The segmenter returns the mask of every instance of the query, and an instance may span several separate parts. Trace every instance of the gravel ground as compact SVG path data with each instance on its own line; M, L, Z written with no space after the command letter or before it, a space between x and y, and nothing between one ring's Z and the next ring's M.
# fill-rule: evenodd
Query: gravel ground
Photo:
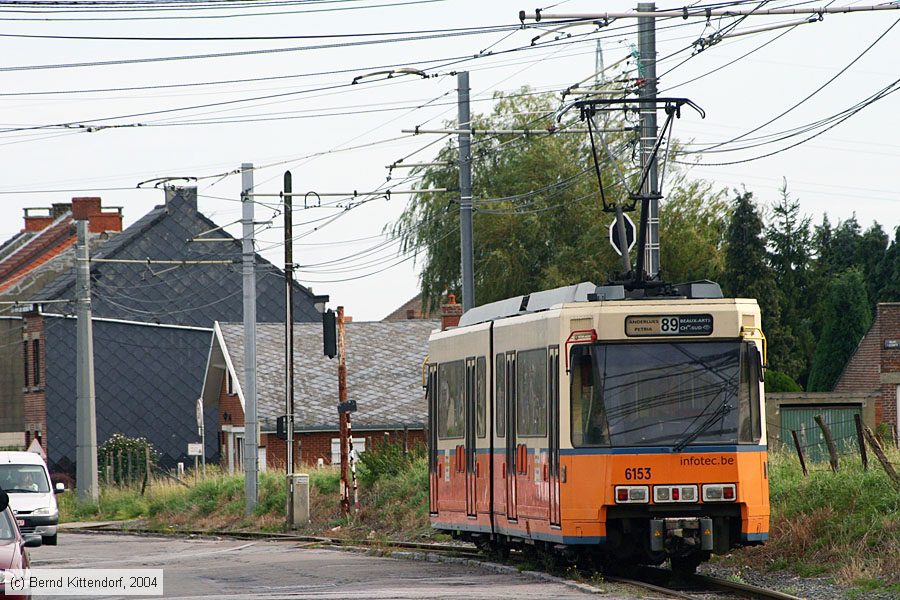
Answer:
M801 577L784 572L763 573L715 564L705 563L698 568L698 573L721 578L726 578L730 576L739 576L741 581L754 585L784 592L809 600L900 600L900 596L895 592L884 591L860 592L855 592L843 586L833 583L827 578L817 578Z

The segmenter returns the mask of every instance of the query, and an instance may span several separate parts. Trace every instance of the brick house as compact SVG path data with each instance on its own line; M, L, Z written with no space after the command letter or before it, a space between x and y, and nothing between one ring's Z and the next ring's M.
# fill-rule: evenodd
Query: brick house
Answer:
M348 399L357 401L358 411L352 414L352 430L355 448L364 450L386 438L411 445L424 442L426 408L422 383L422 366L426 357L429 334L440 326L436 321L408 320L395 322L351 322L346 324ZM295 455L297 464L339 463L337 396L337 360L322 356L322 324L297 323L294 330L295 366ZM219 406L218 440L222 464L230 470L240 469L245 435L243 385L243 331L240 323L215 323L205 374L202 394L205 404ZM258 324L257 329L257 399L260 428L260 468L284 468L286 442L276 437L276 418L284 413L284 326L280 324Z
M33 394L42 387L45 377L40 326L22 331L25 324L22 313L30 299L63 273L71 271L74 264L75 225L74 212L88 221L93 247L122 231L122 210L117 207L102 207L100 198L75 198L69 203L56 203L49 207L29 207L24 209L24 225L21 231L0 245L0 447L27 447L34 435L40 438L44 430L33 426L38 422L23 415L25 395Z
M846 392L869 393L875 395L875 420L877 424L884 423L891 427L897 440L898 422L898 413L900 413L900 303L878 303L874 321L845 367L834 388L834 392Z
M197 210L196 187L170 187L165 189L165 201L116 236L92 234L92 259L122 259L142 262L92 262L90 271L94 335L94 358L98 444L114 433L145 436L161 454L161 461L166 467L187 459L187 443L198 441L194 407L200 391L214 321L242 319L241 243ZM75 466L76 335L73 303L75 279L71 264L46 285L29 296L29 312L24 312L21 348L22 373L39 371L42 378L26 388L23 401L24 441L40 437L51 469L72 472ZM279 269L257 255L257 319L262 322L284 321L284 282ZM296 285L294 313L299 321L318 321L327 296L314 296L309 289ZM153 265L144 262L147 258L190 261L227 260L235 264ZM214 430L219 418L214 404L204 414L207 431ZM215 437L207 440L207 456L214 459L217 448ZM199 236L224 240L214 244L193 242Z

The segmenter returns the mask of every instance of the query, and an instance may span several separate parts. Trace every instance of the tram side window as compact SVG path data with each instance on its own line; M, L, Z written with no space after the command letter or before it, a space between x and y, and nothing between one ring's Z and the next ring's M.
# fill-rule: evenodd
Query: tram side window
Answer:
M516 407L517 435L525 437L543 437L547 435L547 352L545 348L518 352L517 359L517 402Z
M476 434L478 438L482 438L486 437L486 360L484 357L478 357L476 363Z
M574 447L604 445L609 443L609 427L600 397L600 387L595 384L591 347L577 346L572 349L571 364L571 406L572 442Z
M437 400L438 420L438 438L443 439L460 438L464 436L465 426L465 407L464 403L465 381L465 369L463 360L440 364L438 368L438 396Z
M495 370L496 384L495 403L496 425L496 433L497 437L501 438L505 437L506 413L506 362L505 355L501 353L496 355L496 366Z
M758 443L761 437L759 382L760 356L754 344L744 343L742 350L740 381L739 419L738 427L739 437L739 443Z

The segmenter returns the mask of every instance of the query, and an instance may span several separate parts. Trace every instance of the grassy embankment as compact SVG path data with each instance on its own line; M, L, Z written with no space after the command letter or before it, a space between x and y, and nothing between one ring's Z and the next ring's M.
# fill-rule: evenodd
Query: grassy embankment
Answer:
M769 459L771 517L770 540L766 545L735 553L726 559L726 563L766 570L787 570L802 576L828 576L841 583L865 590L880 589L900 593L900 491L892 485L887 475L871 452L869 470L864 472L859 457L842 456L839 473L832 473L826 463L812 465L809 477L803 477L796 455L785 452L772 452ZM888 450L888 459L900 470L900 450Z
M900 592L900 491L892 487L881 466L873 462L865 473L858 460L843 459L840 473L831 473L824 464L815 465L809 477L804 478L793 454L773 453L769 456L772 514L770 542L764 546L734 553L724 559L727 564L766 570L787 570L805 576L822 575L861 589L880 588ZM63 497L62 510L65 520L120 519L141 518L149 528L165 531L192 529L228 530L245 529L276 531L282 528L285 493L282 477L272 472L261 475L259 508L252 518L243 517L243 480L237 476L215 475L186 488L172 482L156 481L143 498L137 490L105 489L98 505L76 505L69 493ZM410 539L431 535L427 513L427 463L421 455L405 461L395 452L375 452L360 469L360 513L352 519L341 519L338 502L338 472L310 469L312 522L306 533L325 533L353 538ZM893 450L888 458L900 464L900 452Z
M242 476L224 474L210 467L206 480L187 480L188 487L166 478L155 478L142 497L139 488L103 487L98 504L77 503L73 493L60 496L61 521L118 520L140 519L142 527L162 531L197 530L227 531L242 530L283 531L286 488L283 472L260 473L258 506L252 517L244 517L244 482ZM390 451L377 453L359 468L360 510L352 519L341 518L339 502L339 472L330 468L309 468L310 482L311 524L302 533L361 538L368 537L410 539L432 534L428 519L428 487L427 464L423 455L415 454L404 460L402 452Z

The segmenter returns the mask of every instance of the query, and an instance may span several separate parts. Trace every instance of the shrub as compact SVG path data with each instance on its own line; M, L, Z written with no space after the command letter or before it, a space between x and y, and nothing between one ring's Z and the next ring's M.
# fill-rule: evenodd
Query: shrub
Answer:
M765 391L768 393L791 392L799 392L803 391L800 385L785 373L771 369L767 369L765 375Z
M366 485L371 485L377 480L394 476L408 469L414 460L423 454L420 447L416 446L409 451L405 451L402 443L385 440L374 444L372 449L360 454L358 474L360 482Z

